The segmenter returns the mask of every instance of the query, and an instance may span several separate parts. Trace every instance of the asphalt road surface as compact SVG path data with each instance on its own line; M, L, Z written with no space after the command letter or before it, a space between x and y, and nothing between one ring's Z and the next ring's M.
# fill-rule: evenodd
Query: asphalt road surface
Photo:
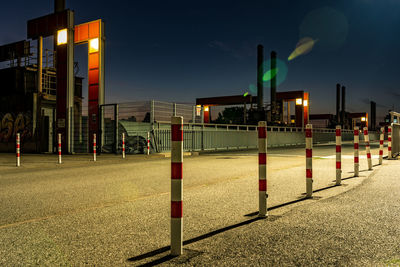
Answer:
M121 265L162 264L192 263L208 265L214 261L219 264L260 264L260 257L248 262L245 258L251 256L252 245L248 244L249 254L242 250L233 262L220 255L221 262L210 257L214 254L206 250L214 236L224 236L218 233L234 232L238 225L245 230L254 219L258 206L258 164L257 151L239 151L227 153L214 153L184 158L184 224L185 256L173 259L168 258L170 207L170 159L156 156L129 156L124 160L114 155L100 155L97 162L93 162L90 155L71 155L63 157L63 164L57 165L57 155L23 155L21 161L22 166L16 169L14 155L0 154L0 265L8 266L37 264L42 265ZM334 187L335 173L335 147L331 145L314 146L313 172L315 196L313 200L302 201L305 191L305 148L270 149L268 156L268 205L271 209L269 218L256 224L264 222L267 228L271 220L278 222L280 217L299 206L303 207L306 213L321 201L340 194L360 185L372 172L367 170L367 161L364 150L360 149L360 178L353 178L353 146L349 144L343 146L343 186ZM375 143L372 148L374 166L378 163L378 151ZM236 241L216 246L233 249L240 238ZM278 263L283 261L271 258L270 262ZM304 261L299 263L307 264L307 256Z

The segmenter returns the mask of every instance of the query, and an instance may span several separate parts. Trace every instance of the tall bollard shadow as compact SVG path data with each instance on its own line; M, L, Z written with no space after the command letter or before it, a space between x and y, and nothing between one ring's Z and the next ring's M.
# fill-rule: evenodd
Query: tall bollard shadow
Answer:
M205 234L183 241L183 246L188 245L205 239L230 230L252 223L259 220L260 220L265 218L256 217L239 223L215 230ZM146 259L168 251L170 250L170 246L166 246L140 255L129 258L127 261L134 262ZM177 256L167 255L160 258L140 266L152 266L163 263L172 259Z

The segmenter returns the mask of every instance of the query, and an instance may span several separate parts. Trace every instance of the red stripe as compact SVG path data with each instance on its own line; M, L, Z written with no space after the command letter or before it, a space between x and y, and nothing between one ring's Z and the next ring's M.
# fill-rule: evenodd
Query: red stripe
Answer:
M359 163L359 157L354 157L354 163Z
M306 169L306 178L312 178L312 170L310 169Z
M259 180L259 191L266 191L266 180Z
M20 148L20 144L16 144L18 145L15 147Z
M368 130L364 130L364 135L368 135Z
M371 158L371 154L369 153L367 153L367 158L370 159Z
M388 132L391 133L391 128L388 128Z
M259 160L259 165L266 165L267 161L266 153L259 153L259 158L258 156Z
M312 156L312 149L306 149L306 156L307 158L311 158Z
M266 127L262 126L264 127L258 127L258 138L262 138L265 139L266 137Z
M336 147L336 152L341 152L341 147L342 146L338 145Z
M182 218L183 212L183 208L182 201L171 201L171 218Z
M389 145L388 150L389 151L391 151L391 147Z
M359 130L354 130L354 135L357 136L359 135Z
M20 157L20 153L16 153L17 157Z
M341 136L341 130L340 129L336 129L336 136Z
M306 136L307 138L311 138L312 136L312 130L310 129L306 129Z
M177 163L171 162L171 179L182 179L183 175L183 165L180 161L180 163Z
M354 143L354 149L359 149L359 143Z
M341 169L341 162L336 162L336 169Z
M383 145L383 142L385 141L381 140L380 141L380 145Z
M172 141L183 141L183 136L182 125L180 124L175 124L171 125L172 137Z
M391 137L388 137L388 141L392 141Z
M383 155L383 150L380 150L379 153L379 155Z

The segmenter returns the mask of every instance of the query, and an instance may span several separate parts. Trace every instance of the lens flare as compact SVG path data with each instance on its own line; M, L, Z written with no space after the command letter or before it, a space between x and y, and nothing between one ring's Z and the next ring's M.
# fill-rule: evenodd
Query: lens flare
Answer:
M250 93L248 92L247 92L242 95L245 97Z
M290 55L288 58L288 61L290 61L301 55L304 55L310 52L311 51L318 40L313 40L312 38L306 37L304 38L303 38L297 43L296 48Z
M277 67L276 69L272 69L267 71L263 76L263 81L265 82L269 81L274 78L277 74L279 70Z
M249 90L252 95L256 95L257 93L257 89L255 85L254 84L250 84L249 86Z

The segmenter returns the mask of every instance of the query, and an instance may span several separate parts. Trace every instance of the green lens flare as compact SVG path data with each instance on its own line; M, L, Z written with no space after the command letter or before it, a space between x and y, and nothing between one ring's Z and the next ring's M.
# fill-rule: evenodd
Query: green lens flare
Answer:
M249 90L251 94L256 95L257 91L257 89L255 85L254 84L250 84L249 86Z
M277 67L276 69L272 69L267 71L263 76L263 81L265 82L269 81L274 78L277 74L279 70Z
M307 38L303 38L297 43L296 48L290 55L288 58L288 61L292 60L297 57L301 55L304 55L310 52L311 51L318 40L313 40L312 38L306 37Z
M242 95L245 97L250 93L247 92Z

